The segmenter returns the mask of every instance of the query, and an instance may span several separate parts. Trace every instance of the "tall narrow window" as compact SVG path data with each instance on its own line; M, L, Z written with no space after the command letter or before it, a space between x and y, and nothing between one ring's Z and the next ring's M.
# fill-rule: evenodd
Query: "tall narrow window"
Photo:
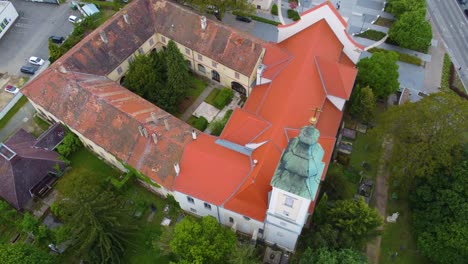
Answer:
M240 76L238 72L235 72L235 78L238 79L240 78Z
M200 54L198 54L198 60L202 61L203 60L203 56Z
M166 43L166 38L163 36L161 36L161 41L164 43Z
M190 49L189 48L185 48L185 50L186 54L190 55Z
M187 196L187 201L190 203L194 204L194 199L191 197Z
M234 219L231 217L229 217L229 221L230 223L234 223Z
M207 203L204 203L205 210L206 209L211 210L211 205Z

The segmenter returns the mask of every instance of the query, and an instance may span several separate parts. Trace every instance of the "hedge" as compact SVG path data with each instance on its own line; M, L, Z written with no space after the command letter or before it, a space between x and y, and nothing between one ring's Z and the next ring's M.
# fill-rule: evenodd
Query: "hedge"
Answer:
M218 94L213 101L213 105L217 108L221 110L222 109L228 104L230 103L233 97L233 90L229 88L223 88Z
M380 40L386 36L386 33L370 29L355 36L366 38L369 39L376 41Z
M396 51L393 52L396 52L399 56L398 60L404 62L420 66L423 64L421 59L417 57L404 53L400 53ZM374 47L374 48L369 49L368 52L372 53L377 52L390 52L387 50L383 49Z
M446 92L450 90L450 70L452 63L450 58L448 54L445 54L444 59L442 71L442 74L440 88L442 91Z
M287 13L288 18L293 19L291 20L296 21L300 19L300 16L298 12L294 10L290 9L289 10L288 8Z
M237 11L233 11L232 14L238 16L236 15L242 16L249 17L254 20L264 23L269 24L276 26L281 24L282 23L272 20L257 16L253 15L251 15Z
M129 171L122 180L119 180L115 178L111 178L110 181L113 186L118 190L121 190L124 185L134 176L135 176L135 173L133 171Z
M203 131L207 128L208 124L208 123L207 119L202 116L198 118L194 116L191 116L187 122L188 123L195 128L196 128L201 131Z
M277 17L278 13L278 8L277 4L273 4L271 9L271 13L272 15L276 15Z

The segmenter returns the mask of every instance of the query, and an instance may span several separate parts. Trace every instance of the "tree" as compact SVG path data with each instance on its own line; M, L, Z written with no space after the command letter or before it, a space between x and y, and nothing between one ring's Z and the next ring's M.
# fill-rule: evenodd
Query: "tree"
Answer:
M170 40L168 44L167 48L165 52L167 69L167 86L164 93L163 92L162 97L161 103L163 108L167 111L173 113L177 110L176 105L182 100L186 94L190 84L190 78L187 64L183 55L181 54L179 49L174 41Z
M15 222L15 218L17 214L16 210L11 207L8 203L2 200L0 200L0 225L3 226L9 227L13 226L14 222Z
M299 263L302 264L314 263L315 264L366 264L367 262L366 257L359 252L355 250L351 249L331 250L326 248L321 248L317 250L313 250L309 247L302 255Z
M415 187L410 200L410 204L414 212L414 220L413 225L417 239L417 244L421 253L429 258L436 263L463 263L468 257L467 236L468 238L468 205L467 201L468 193L468 177L468 145L463 145L464 152L456 161L455 166L451 168L444 166L439 169L432 175L416 179Z
M415 50L426 53L431 44L432 36L432 31L430 23L425 20L425 14L418 11L403 13L400 18L393 24L388 33L391 40L397 43L401 47Z
M355 117L360 119L365 122L368 123L373 119L374 115L374 110L376 106L376 99L372 90L372 89L367 86L362 88L357 85L354 90L351 97L350 102L350 114Z
M398 18L403 14L407 12L412 12L417 11L423 14L424 16L426 8L426 4L425 0L392 0L388 2L389 8L389 12L393 14L394 16Z
M26 264L35 264L39 263L44 264L51 264L56 263L55 259L52 255L42 251L29 244L16 243L14 244L0 244L0 259L3 264L19 264L17 263Z
M24 232L27 233L36 233L39 225L39 221L37 219L27 212L28 213L25 213L22 220L19 224L20 229Z
M254 14L255 10L255 6L248 0L226 0L222 1L216 0L177 0L177 2L184 4L188 4L195 7L200 10L207 10L207 6L216 6L219 10L221 18L224 12L231 11L238 11L242 13L250 14Z
M68 131L61 144L57 147L57 151L64 157L67 157L72 154L78 150L82 147L82 143L78 137L73 133L70 131Z
M358 248L361 246L371 238L377 235L376 229L383 224L383 220L379 215L375 208L370 208L365 202L363 198L359 198L357 201L351 200L342 200L335 202L334 206L330 208L327 214L327 217L329 224L339 231L339 239L343 245L348 245L345 247L354 248Z
M359 70L357 77L357 83L362 87L368 86L372 88L374 95L381 98L385 98L389 95L398 91L399 87L398 77L399 77L397 61L399 56L394 52L376 52L369 58L365 58L360 60L357 65Z
M466 113L468 113L468 102L465 100L453 94L447 93L437 93L424 98L416 103L410 103L400 106L391 108L382 115L382 121L380 126L375 128L374 133L388 133L392 135L393 141L393 148L390 160L392 174L399 179L406 179L418 176L424 177L428 175L433 175L435 170L443 165L448 168L452 168L456 161L456 157L460 155L461 151L459 146L463 146L466 141L466 131L468 131L468 122Z
M126 247L128 237L132 234L134 227L126 224L128 216L127 212L123 209L123 204L121 200L108 191L104 191L84 185L77 188L67 197L60 201L61 210L64 221L71 231L73 239L73 245L82 257L90 261L104 263L119 263L122 255Z
M234 232L222 226L211 216L206 216L201 219L201 221L197 221L189 217L186 217L174 227L174 236L170 243L170 247L175 254L179 256L181 260L190 263L200 264L205 263L222 263L227 259L230 253L236 247L236 238Z
M59 58L64 54L65 54L67 50L66 50L60 46L59 46L55 44L50 40L49 41L48 47L50 56L49 57L50 62L52 63Z
M153 56L139 55L134 58L134 60L130 64L129 69L125 77L123 85L125 87L142 97L146 98L154 103L155 103L156 99L154 98L148 98L147 95L152 94L151 91L155 91L159 90L160 86L160 82L159 82L153 66Z
M232 264L255 264L260 263L255 255L254 248L247 246L249 245L244 245L238 244L233 250L229 256L227 263Z

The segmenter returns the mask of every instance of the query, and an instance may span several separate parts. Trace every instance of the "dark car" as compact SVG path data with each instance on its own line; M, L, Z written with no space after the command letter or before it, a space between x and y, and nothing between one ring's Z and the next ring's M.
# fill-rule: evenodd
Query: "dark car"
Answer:
M468 18L468 9L466 9L465 8L464 13Z
M35 73L37 69L38 68L31 66L22 66L20 70L22 73L31 74L35 74Z
M458 0L458 3L461 4L466 4L467 0Z
M58 44L62 44L64 42L65 38L61 36L52 36L49 38L53 43Z
M236 20L249 23L253 20L249 17L237 15L236 18Z

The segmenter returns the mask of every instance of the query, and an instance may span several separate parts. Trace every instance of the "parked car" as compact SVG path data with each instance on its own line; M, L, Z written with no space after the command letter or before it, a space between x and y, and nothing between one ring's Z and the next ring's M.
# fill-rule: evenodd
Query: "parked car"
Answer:
M35 73L37 69L38 68L31 66L22 66L20 70L22 73L31 74L35 74Z
M31 63L31 64L40 66L44 64L45 61L42 59L38 57L33 56L29 58L29 63Z
M468 9L466 9L465 8L464 13L468 18Z
M253 20L249 17L237 15L236 18L236 20L248 23L249 23Z
M53 43L58 44L62 44L64 42L65 38L61 36L50 36L49 38Z
M82 22L82 19L77 17L78 16L71 15L70 17L69 15L68 21L72 22L73 24Z
M5 87L5 91L12 94L17 94L19 91L20 90L16 87L12 85L8 85Z
M467 0L458 0L458 3L461 4L466 4Z

